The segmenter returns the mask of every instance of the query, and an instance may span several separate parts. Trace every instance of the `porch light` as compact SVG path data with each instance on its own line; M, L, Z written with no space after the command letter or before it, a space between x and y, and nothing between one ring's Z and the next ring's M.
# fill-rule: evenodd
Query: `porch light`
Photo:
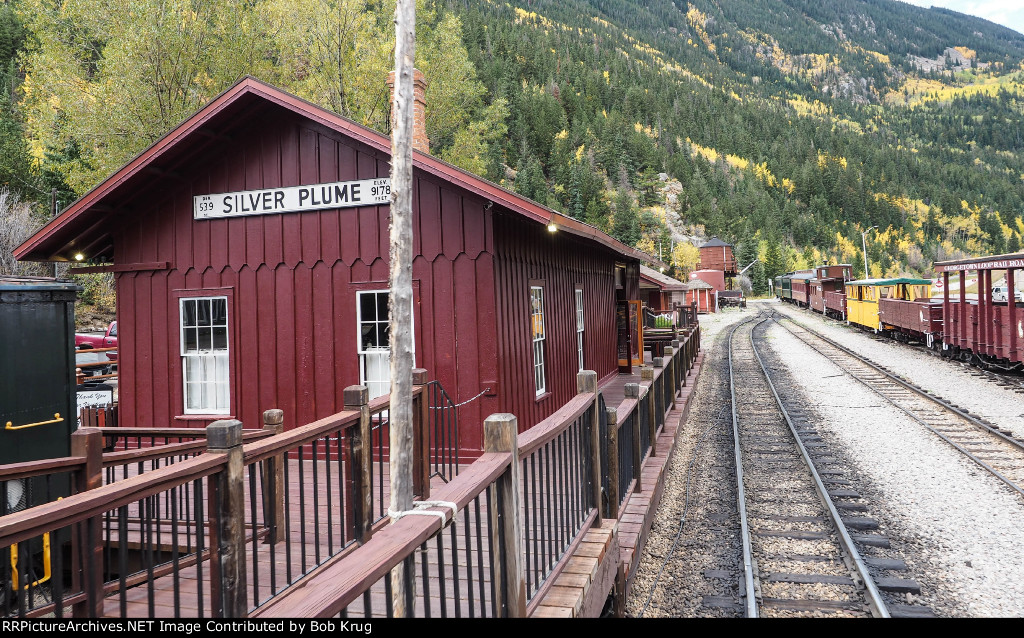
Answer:
M74 254L74 259L79 262L83 261L85 258L84 254L80 252Z
M558 228L554 221L551 221L547 226L547 230L552 233L557 232Z

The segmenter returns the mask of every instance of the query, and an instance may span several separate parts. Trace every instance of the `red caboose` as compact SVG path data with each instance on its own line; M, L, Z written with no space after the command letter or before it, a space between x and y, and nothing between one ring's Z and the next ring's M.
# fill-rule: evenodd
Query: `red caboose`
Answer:
M850 264L840 264L838 265L823 265L816 268L815 273L809 284L809 304L812 310L824 314L831 314L829 310L836 310L838 318L845 318L845 282L850 280L852 270ZM842 299L835 298L831 302L832 308L829 304L829 295L835 295L841 293Z

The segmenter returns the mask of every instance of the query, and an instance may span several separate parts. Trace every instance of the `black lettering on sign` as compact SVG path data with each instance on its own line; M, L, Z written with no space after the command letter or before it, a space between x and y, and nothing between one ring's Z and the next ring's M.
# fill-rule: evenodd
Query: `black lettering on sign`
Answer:
M301 206L310 197L310 193L308 188L299 188L299 205Z
M353 202L360 202L361 200L360 183L353 183L351 186L351 196Z
M334 190L335 200L338 203L348 202L348 185L335 185Z
M274 192L274 209L284 208L284 199L285 195L284 191L279 190Z
M225 195L223 199L224 213L232 213L232 204L230 195Z

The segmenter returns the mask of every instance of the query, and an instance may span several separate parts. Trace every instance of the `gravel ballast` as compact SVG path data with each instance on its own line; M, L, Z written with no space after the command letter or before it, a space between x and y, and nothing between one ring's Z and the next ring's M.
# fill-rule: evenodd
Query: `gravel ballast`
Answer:
M942 617L1024 617L1024 499L900 411L883 403L882 399L778 325L767 331L767 345L786 367L792 391L801 393L813 407L818 433L853 470L850 476L910 569L900 576L919 581L921 596L906 595L906 602L926 606ZM665 492L646 549L634 576L627 614L638 615L677 532L689 481L688 517L672 561L665 569L646 616L698 617L739 615L738 611L710 608L701 601L733 593L741 576L731 555L737 551L732 528L735 488L724 481L730 471L722 447L732 443L718 428L698 446L700 436L712 422L724 422L728 391L720 391L725 342L715 338L731 324L754 315L759 305L751 303L745 311L733 310L700 317L706 363L687 422L682 428L666 476ZM978 377L971 370L901 344L881 342L848 326L775 302L772 306L924 388L1024 437L1024 395Z

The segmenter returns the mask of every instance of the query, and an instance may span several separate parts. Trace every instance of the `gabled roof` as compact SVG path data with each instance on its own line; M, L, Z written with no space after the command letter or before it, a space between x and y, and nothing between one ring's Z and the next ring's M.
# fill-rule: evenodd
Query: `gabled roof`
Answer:
M713 289L715 287L701 279L697 278L699 279L694 279L685 284L687 290Z
M710 247L732 247L732 245L727 243L720 239L715 236L707 242L699 247L701 248Z
M114 212L109 203L128 192L135 193L200 152L214 140L222 140L226 130L249 118L273 108L283 108L339 132L390 157L391 143L389 137L252 77L246 76L215 98L72 204L15 250L13 255L19 260L66 261L74 251L83 251L90 255L111 255L112 240L108 218ZM413 151L414 168L436 176L465 189L511 212L542 224L554 223L560 231L592 240L619 254L650 263L661 264L659 260L622 243L594 227L564 215L428 154Z
M655 284L661 289L665 291L679 291L686 290L685 283L668 276L654 269L641 265L640 270L640 276L642 280L645 279Z

